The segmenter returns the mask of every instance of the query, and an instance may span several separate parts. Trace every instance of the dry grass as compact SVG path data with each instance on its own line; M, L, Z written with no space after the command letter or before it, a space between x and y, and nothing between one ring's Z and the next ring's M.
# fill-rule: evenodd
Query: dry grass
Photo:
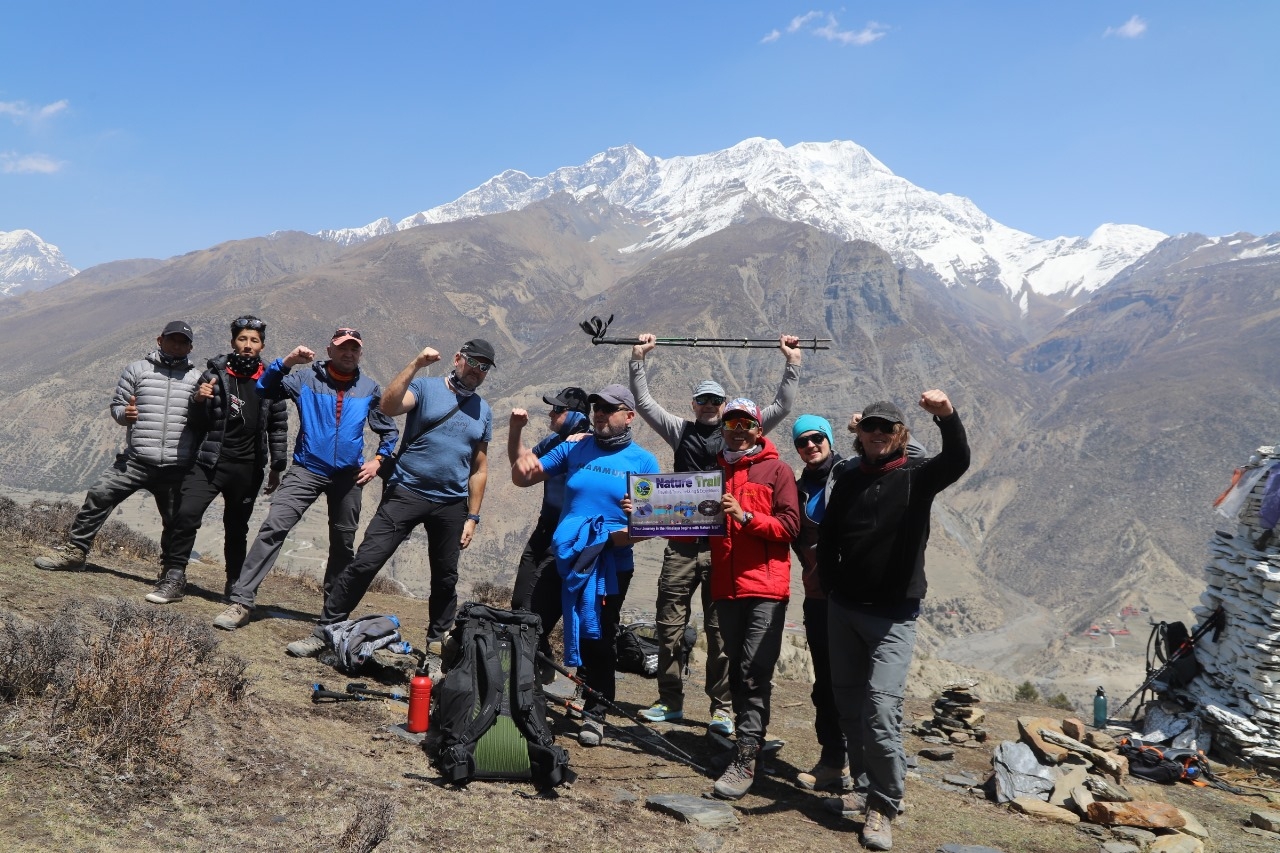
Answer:
M66 612L45 623L20 621L14 614L3 614L0 635L0 695L13 706L9 725L34 752L88 772L85 778L127 781L135 796L164 781L190 762L182 749L182 731L197 710L206 713L242 698L247 686L245 661L219 654L210 629L179 614L120 600L114 601L71 601Z

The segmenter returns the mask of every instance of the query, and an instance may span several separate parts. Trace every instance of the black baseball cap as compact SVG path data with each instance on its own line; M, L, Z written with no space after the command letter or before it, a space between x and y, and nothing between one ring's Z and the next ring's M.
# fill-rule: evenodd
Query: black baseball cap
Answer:
M892 402L880 401L869 405L862 411L862 419L875 418L898 424L904 424L905 420L900 410Z
M569 410L587 414L589 410L587 399L587 393L579 387L570 386L565 388L556 395L544 395L543 400L546 404L556 407L561 407Z
M162 337L172 335L182 335L192 342L194 341L194 336L191 327L185 321L177 320L168 322L161 334Z
M470 340L463 344L459 351L462 354L484 359L496 367L496 352L493 346L487 340L477 338Z

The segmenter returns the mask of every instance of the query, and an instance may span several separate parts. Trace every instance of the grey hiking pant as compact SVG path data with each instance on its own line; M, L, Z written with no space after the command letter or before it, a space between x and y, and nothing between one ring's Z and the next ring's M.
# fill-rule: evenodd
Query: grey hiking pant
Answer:
M850 773L858 789L866 792L869 801L878 800L895 814L900 812L905 790L906 763L902 739L903 707L906 681L916 639L916 620L884 617L851 607L831 596L828 600L828 624L832 687L847 745Z
M657 676L659 695L658 701L674 710L683 710L683 688L680 654L684 630L690 619L693 593L700 587L707 647L705 690L711 702L711 711L730 710L732 703L730 694L729 661L717 616L710 594L711 557L706 537L695 541L671 540L666 548L658 582L656 610L656 638L659 646Z
M760 598L716 600L715 605L729 663L729 677L737 740L753 740L759 745L763 741L770 719L770 701L774 670L780 653L786 613L787 602Z
M69 532L68 542L87 554L91 549L98 533L114 508L142 488L152 492L163 523L161 542L162 551L166 547L171 535L171 523L178 501L181 483L190 465L155 466L130 457L120 456L112 467L108 468L90 488Z
M340 472L332 477L316 474L295 464L289 468L271 499L270 510L249 551L230 597L232 601L249 607L253 606L257 589L275 564L287 535L298 523L307 509L323 494L327 498L329 545L324 582L325 597L329 596L334 579L349 565L354 556L354 540L361 509L362 487L355 482L357 468Z

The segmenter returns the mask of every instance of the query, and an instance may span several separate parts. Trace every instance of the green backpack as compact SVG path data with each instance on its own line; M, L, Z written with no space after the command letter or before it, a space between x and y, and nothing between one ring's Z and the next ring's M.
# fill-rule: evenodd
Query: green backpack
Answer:
M571 782L577 777L569 767L567 752L556 744L546 721L546 701L535 674L535 656L541 625L538 615L523 611L509 611L474 603L463 604L443 656L446 673L433 692L431 727L439 733L439 748L435 763L446 781L462 785L472 780L531 780L545 788Z

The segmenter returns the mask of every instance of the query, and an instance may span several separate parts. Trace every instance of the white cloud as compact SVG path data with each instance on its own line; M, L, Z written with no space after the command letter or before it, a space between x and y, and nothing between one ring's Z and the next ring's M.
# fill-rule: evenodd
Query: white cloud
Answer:
M869 22L861 31L840 30L838 23L832 14L825 25L813 31L816 36L845 45L864 46L882 38L888 32L885 26L873 21Z
M13 152L0 152L0 170L7 174L52 174L61 170L65 164L43 154L28 154L24 155Z
M868 23L860 30L841 29L839 22L834 14L815 10L792 18L785 28L785 34L793 34L806 31L810 35L843 45L863 46L883 38L889 30L886 26L873 21ZM779 40L784 33L777 29L773 29L761 39L761 43L771 43Z
M1137 15L1134 15L1122 25L1118 27L1108 27L1104 32L1103 37L1109 37L1113 36L1131 39L1140 37L1147 31L1147 22Z
M42 107L34 107L23 101L0 101L0 115L7 115L16 123L44 121L69 108L69 102L66 98L55 102Z
M821 19L825 13L818 11L810 11L804 15L793 18L787 28L787 33L794 33L800 30L807 24L814 20Z

